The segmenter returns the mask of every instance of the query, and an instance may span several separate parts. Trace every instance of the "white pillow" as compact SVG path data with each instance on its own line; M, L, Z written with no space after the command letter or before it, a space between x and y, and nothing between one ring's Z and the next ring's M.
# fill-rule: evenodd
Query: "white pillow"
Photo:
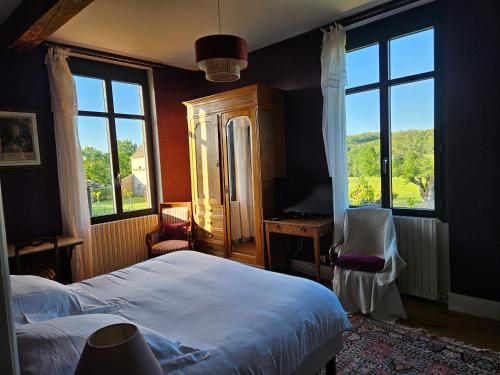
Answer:
M15 324L23 324L66 316L72 315L111 312L115 307L101 300L87 292L73 290L70 286L66 286L54 281L35 276L23 275L10 275L12 295L12 307Z
M106 326L119 323L131 323L126 319L118 315L106 314L71 316L18 326L16 330L21 374L26 375L42 375L46 374L57 375L73 374L75 370L88 337L94 332ZM205 359L211 355L207 352L189 347L167 338L155 331L144 327L137 326L160 364L164 373L168 373Z

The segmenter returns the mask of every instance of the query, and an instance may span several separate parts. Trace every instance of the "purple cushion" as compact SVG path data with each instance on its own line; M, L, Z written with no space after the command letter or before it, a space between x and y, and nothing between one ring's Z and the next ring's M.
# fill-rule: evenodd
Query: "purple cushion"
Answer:
M384 259L378 257L372 256L361 255L353 253L347 253L339 256L336 262L336 265L342 268L368 272L377 272L383 269L385 263Z
M188 239L189 222L182 223L163 223L163 224L160 230L160 238L163 242L163 240L180 240L187 241Z

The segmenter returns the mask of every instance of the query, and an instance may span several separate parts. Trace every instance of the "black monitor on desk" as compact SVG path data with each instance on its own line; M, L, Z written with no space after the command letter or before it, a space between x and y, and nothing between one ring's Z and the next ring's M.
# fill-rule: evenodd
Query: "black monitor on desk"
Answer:
M291 178L278 178L274 180L274 205L276 217L286 217L316 215L329 216L333 216L333 206L332 181L330 177L295 177Z

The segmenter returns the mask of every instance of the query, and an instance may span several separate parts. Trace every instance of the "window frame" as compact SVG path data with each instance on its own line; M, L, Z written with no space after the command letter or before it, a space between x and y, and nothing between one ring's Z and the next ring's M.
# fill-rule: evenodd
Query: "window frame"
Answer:
M368 84L345 89L347 95L379 89L380 119L380 165L381 187L381 207L391 209L394 215L404 216L435 217L446 221L445 180L444 174L445 168L445 152L444 135L446 130L442 116L443 95L441 65L442 57L440 9L434 2L357 28L346 31L346 51L348 52L377 44L379 45L379 82ZM430 78L434 79L434 149L435 205L434 209L411 208L391 207L392 166L391 149L390 103L390 88L398 85L421 81ZM393 39L413 34L430 28L434 29L434 71L421 73L390 79L389 43ZM388 167L386 173L383 166L386 158Z
M72 75L98 79L105 81L105 102L106 112L88 111L78 111L78 116L98 117L106 119L108 123L111 170L113 180L115 213L107 215L91 217L91 224L96 224L144 216L157 213L156 174L154 156L149 85L149 80L146 70L101 62L77 57L69 57L68 62ZM119 162L115 119L128 119L144 121L145 147L147 162L151 208L131 211L124 211L121 190L121 182L119 183ZM143 115L115 113L112 92L112 81L115 81L140 85L142 90Z

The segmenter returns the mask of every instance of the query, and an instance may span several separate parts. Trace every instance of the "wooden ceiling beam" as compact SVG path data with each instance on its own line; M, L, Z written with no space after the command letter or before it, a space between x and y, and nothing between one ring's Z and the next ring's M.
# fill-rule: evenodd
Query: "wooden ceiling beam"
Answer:
M0 52L10 49L21 50L28 49L36 47L93 1L94 0L24 0L4 22L0 27Z

